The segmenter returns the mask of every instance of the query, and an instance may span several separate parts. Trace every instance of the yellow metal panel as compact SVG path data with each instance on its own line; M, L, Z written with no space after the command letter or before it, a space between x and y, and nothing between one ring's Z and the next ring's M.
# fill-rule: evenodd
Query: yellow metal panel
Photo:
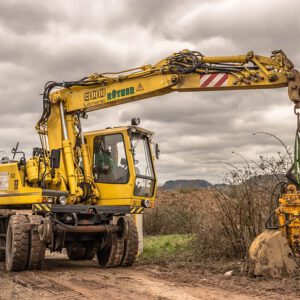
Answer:
M8 185L1 188L0 193L0 205L9 205L26 204L30 204L34 202L42 202L42 189L38 188L29 187L27 184L23 185L24 177L23 178L24 173L23 170L19 171L17 163L10 163L6 164L0 164L0 173L7 174Z
M59 99L65 99L66 111L68 112L85 109L87 111L95 110L133 101L144 99L158 95L167 93L169 86L173 85L172 78L176 75L169 75L171 74L163 75L159 74L150 76L116 82L106 85L94 87L73 87L70 89L62 89L51 94L52 102L56 102Z

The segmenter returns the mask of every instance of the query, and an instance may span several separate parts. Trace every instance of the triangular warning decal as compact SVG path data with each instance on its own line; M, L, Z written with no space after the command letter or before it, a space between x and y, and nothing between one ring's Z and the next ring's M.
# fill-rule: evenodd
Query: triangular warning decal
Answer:
M143 91L144 89L141 83L140 82L136 90L137 91Z

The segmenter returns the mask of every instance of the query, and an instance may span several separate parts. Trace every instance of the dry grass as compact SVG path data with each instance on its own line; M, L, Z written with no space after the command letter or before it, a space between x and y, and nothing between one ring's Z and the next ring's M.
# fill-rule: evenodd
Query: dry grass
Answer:
M276 201L282 185L278 184L284 176L278 174L284 173L287 164L283 156L279 154L278 159L260 157L259 163L248 164L242 169L235 168L226 175L225 182L228 186L224 189L219 189L172 191L158 191L158 198L155 209L146 212L144 220L144 227L146 235L183 234L194 234L194 256L199 259L210 258L215 259L246 258L248 248L255 237L264 230L266 219L276 206Z
M189 234L197 232L200 220L204 215L207 210L205 202L210 203L209 199L212 199L212 194L210 190L192 191L182 193L175 191L165 191L159 190L157 197L155 209L148 210L144 216L144 227L145 233L150 235L171 234Z

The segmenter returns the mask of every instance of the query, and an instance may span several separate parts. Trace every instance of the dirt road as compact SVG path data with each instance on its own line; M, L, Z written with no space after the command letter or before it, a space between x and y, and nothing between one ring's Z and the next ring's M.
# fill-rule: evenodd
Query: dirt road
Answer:
M153 265L146 266L141 265L128 269L100 269L95 261L72 262L63 257L57 258L47 257L43 271L35 272L8 273L4 271L4 265L0 263L0 299L116 299L221 299L229 298L234 300L243 299L283 299L297 299L300 295L296 290L287 289L288 295L276 282L258 281L251 282L246 278L226 278L222 275L208 275L201 272L184 269L177 269L173 270Z

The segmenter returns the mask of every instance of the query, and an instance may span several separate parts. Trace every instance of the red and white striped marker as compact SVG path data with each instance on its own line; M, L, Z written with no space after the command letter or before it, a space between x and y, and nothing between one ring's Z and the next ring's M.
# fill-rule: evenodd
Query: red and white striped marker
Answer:
M227 86L228 80L228 74L224 73L216 73L212 74L208 74L202 75L200 77L200 87L205 88L216 87L220 87Z

